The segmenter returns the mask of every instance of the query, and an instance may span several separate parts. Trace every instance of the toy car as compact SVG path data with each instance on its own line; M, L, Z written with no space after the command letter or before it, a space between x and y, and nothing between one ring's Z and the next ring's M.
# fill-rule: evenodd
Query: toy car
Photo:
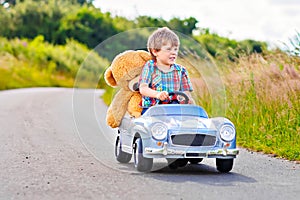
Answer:
M188 96L182 92L174 92L169 95L176 96L176 100L167 104L156 105L149 108L141 117L137 118L124 117L118 130L118 134L116 138L115 149L115 155L117 160L121 163L128 163L131 159L133 154L135 167L138 171L145 172L150 171L153 166L153 158L166 158L168 162L168 166L173 169L186 166L188 163L195 164L200 162L205 158L215 158L217 171L225 173L232 170L234 160L240 151L236 147L236 133L234 124L228 119L223 117L209 118L205 110L200 106L189 104L181 104L188 102Z

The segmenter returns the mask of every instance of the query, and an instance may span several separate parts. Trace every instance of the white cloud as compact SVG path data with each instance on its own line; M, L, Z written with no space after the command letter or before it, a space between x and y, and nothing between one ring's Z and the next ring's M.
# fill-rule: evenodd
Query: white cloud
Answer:
M296 34L296 30L300 31L300 0L268 0L264 1L260 0L228 0L224 1L218 0L176 0L178 1L158 0L147 1L139 0L132 0L128 1L120 0L95 0L95 5L100 8L103 12L110 12L114 15L122 15L132 19L140 15L146 15L154 17L161 17L168 20L174 17L179 17L182 19L188 17L195 17L199 22L200 27L208 28L224 36L239 40L246 39L252 39L271 42L278 44L278 41L286 41L291 37Z

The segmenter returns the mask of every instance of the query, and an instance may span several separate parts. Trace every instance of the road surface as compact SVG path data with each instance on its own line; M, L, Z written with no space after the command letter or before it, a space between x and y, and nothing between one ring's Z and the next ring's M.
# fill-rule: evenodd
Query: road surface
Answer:
M208 159L197 165L192 165L176 170L169 169L160 161L153 166L158 169L150 173L138 173L133 167L132 161L128 164L119 164L114 157L114 141L116 130L106 126L105 121L106 108L100 99L101 91L77 89L53 88L33 88L4 91L0 92L0 199L108 199L220 199L224 200L229 199L290 199L300 199L300 165L295 163L261 154L248 151L240 148L240 154L236 160L232 172L227 174L221 174L216 171L214 161Z

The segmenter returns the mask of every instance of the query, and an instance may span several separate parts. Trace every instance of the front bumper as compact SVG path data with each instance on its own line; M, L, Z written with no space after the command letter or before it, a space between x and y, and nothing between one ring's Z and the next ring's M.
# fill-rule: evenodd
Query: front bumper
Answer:
M146 147L144 150L144 156L147 157L163 157L168 158L166 157L179 158L226 158L226 157L230 158L234 158L239 154L239 150L237 149L229 149L225 147L221 148L214 147L214 148L203 150L197 150L194 148L189 149L189 148L184 149L180 149L172 147L168 147L168 143L164 143L162 148L158 148Z

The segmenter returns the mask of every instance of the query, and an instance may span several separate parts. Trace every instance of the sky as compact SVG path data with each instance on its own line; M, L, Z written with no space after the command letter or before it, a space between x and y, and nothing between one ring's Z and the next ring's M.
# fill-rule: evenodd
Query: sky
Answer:
M150 0L100 0L95 0L93 4L104 12L110 12L113 16L117 15L126 17L131 20L140 15L145 15L157 18L162 18L166 20L176 17L182 19L190 17L196 18L198 22L197 26L203 28L209 28L209 30L222 36L237 40L251 39L268 42L271 47L284 47L283 43L288 44L290 39L300 32L300 0Z

